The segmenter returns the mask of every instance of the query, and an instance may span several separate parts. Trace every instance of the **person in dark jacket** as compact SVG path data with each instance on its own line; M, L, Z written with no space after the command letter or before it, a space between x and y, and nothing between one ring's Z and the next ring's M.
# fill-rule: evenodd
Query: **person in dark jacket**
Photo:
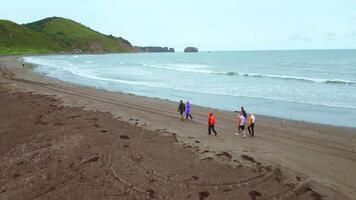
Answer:
M241 107L241 111L243 116L244 116L245 119L247 119L247 114L245 110L244 111L244 107Z
M183 115L185 111L185 105L181 99L178 107L178 112L179 112L181 116L181 117L182 122L184 118Z
M216 123L215 116L214 118L213 113L211 113L209 114L208 123L208 134L211 135L211 129L214 133L216 137L217 133L218 132L216 132L214 127L215 125L215 121Z

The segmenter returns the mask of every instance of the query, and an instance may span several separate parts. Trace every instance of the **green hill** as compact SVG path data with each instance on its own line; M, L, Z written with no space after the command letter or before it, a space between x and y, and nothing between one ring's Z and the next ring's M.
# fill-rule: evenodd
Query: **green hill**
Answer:
M10 21L4 20L0 20L0 54L16 54L39 53L71 52L75 49L79 49L83 52L93 53L114 52L133 52L134 49L130 43L122 38L102 34L71 20L57 17L52 17L31 23L22 25L19 25Z
M15 23L10 21L4 20L0 20L0 54L20 54L25 53L23 54L29 53L27 54L36 53L46 53L53 52L62 47L54 40L48 36L37 32L24 26Z

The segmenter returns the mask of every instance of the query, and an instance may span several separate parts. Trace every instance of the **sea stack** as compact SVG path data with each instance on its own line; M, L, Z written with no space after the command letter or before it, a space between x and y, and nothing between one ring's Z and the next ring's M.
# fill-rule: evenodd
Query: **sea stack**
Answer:
M174 48L164 47L154 46L150 46L144 47L136 46L134 47L137 53L138 52L175 52Z
M194 47L186 47L184 50L184 52L188 53L197 52L198 52L198 48Z

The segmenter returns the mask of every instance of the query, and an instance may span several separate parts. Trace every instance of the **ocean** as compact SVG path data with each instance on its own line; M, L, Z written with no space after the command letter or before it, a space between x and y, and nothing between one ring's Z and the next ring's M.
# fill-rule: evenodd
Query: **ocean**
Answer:
M194 105L198 105L208 107L231 111L239 110L242 105L247 111L255 113L258 121L258 114L302 121L341 126L356 127L356 50L292 50L290 51L228 51L224 52L176 53L144 53L122 54L32 56L23 58L24 62L35 64L35 72L61 80L102 89L176 101L182 100L190 100L194 113Z

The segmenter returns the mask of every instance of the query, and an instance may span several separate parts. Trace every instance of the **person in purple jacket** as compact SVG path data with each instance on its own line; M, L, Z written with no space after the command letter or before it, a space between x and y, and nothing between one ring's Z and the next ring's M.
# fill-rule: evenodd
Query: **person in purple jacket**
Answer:
M192 120L193 118L191 114L190 115L191 110L191 106L189 100L186 102L185 115L186 113L186 118L187 120L189 116Z

